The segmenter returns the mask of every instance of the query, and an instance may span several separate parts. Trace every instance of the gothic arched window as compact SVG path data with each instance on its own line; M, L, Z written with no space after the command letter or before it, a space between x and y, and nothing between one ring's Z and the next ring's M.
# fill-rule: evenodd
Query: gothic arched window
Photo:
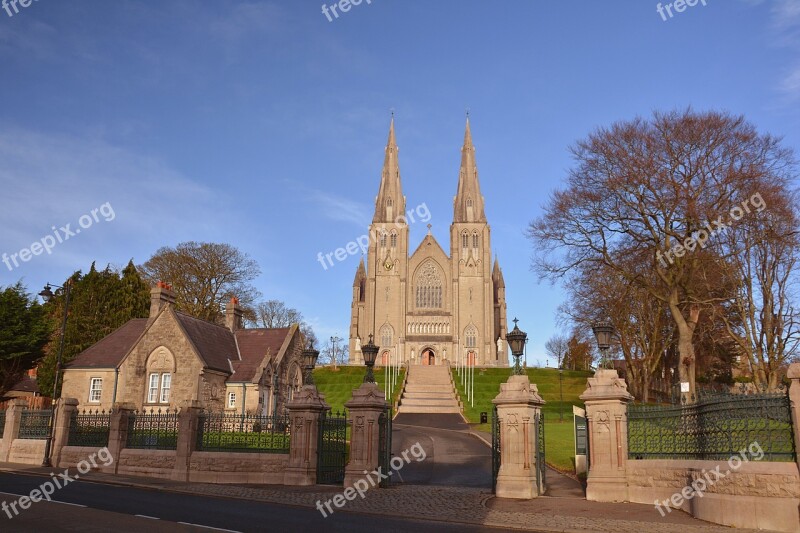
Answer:
M389 207L391 207L393 206L393 202L392 198L388 198L386 201L386 205Z
M380 244L381 248L385 248L386 246L386 238L387 234L385 230L381 229L378 230L380 237Z
M386 348L393 346L393 331L392 327L388 324L387 324L382 327L380 331L381 347Z
M473 202L471 198L469 199L467 199L466 206L469 208L473 207Z
M435 262L429 260L422 265L418 271L415 282L416 289L415 298L417 308L425 308L438 309L442 307L443 301L443 284L440 272Z
M397 235L396 231L392 231L391 236L391 246L392 248L396 248L397 244Z
M467 232L465 231L462 235L462 248L466 250L468 248L469 244L469 236Z
M475 326L469 326L465 332L465 348L477 348L477 332Z
M477 232L475 232L473 233L472 244L473 248L477 250L479 246L478 247L479 241L479 237Z

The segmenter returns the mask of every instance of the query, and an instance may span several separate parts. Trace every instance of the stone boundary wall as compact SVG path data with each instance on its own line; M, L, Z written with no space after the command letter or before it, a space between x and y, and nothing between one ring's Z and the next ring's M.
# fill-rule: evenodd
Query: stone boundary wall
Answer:
M44 457L46 442L44 439L16 439L11 442L7 462L24 464L41 465Z
M189 481L196 482L217 483L282 484L284 480L284 473L289 461L289 454L253 453L218 452L194 452L191 456L189 464Z
M699 519L739 528L764 529L789 532L800 532L800 471L796 462L780 462L752 461L742 464L738 470L732 472L727 461L665 460L628 460L626 468L629 502L654 505L656 501L660 502L664 513L670 512L663 503L699 479L712 480L704 491L690 500L675 498L682 502L681 509ZM718 472L725 476L718 480L713 472ZM653 513L660 513L654 506Z

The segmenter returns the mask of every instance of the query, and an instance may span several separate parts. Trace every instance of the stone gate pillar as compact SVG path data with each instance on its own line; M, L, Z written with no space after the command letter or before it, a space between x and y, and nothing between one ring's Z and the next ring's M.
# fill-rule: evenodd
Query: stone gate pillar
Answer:
M791 381L789 392L792 422L796 446L800 447L800 363L791 363L787 372L787 376ZM800 468L800 454L797 454L796 462Z
M344 486L349 487L356 481L365 477L364 471L371 472L379 466L379 416L388 408L388 404L384 399L384 392L374 383L365 383L353 392L353 396L344 406L349 410L352 421L350 459L345 470Z
M536 384L531 384L527 375L512 375L507 382L500 385L501 393L492 401L497 407L500 424L500 449L501 459L496 485L496 496L503 498L530 499L538 497L536 440L537 430L536 424L537 416L541 414L541 407L546 402L539 396Z
M121 451L126 448L129 423L130 417L134 415L135 411L135 406L131 403L117 403L112 406L109 421L109 432L108 449L113 461L109 466L100 466L100 472L117 474L118 472Z
M284 485L305 486L315 484L317 471L319 422L321 414L325 411L330 410L330 406L324 401L324 395L320 394L314 385L304 385L287 405L291 429L289 462L284 475Z
M78 410L79 401L74 398L61 398L55 402L56 414L54 424L54 437L52 442L51 455L51 464L55 465L56 467L60 465L61 455L62 449L68 445L70 426L72 417L76 415Z
M626 477L626 469L628 452L627 441L627 404L634 398L627 390L627 386L623 379L620 379L616 370L608 369L598 369L592 378L588 379L587 388L580 398L585 401L589 441L589 471L587 481L587 499L592 501L613 502L629 501Z

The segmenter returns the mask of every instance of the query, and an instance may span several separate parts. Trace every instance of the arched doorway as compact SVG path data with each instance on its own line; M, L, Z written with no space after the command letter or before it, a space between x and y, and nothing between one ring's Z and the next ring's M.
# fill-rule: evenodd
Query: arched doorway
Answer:
M420 356L422 364L428 366L434 366L436 363L435 353L431 348L426 348L421 352Z

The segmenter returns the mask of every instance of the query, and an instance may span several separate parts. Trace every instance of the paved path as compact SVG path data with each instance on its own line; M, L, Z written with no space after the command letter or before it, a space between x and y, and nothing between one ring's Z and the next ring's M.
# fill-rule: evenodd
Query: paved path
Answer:
M738 530L709 524L692 518L685 513L673 512L663 518L652 506L636 504L613 504L590 502L568 498L540 498L529 501L503 500L494 498L487 489L467 487L449 487L430 485L397 484L388 489L373 489L367 492L366 497L349 502L341 512L386 517L412 518L419 520L547 532L590 531L624 533L674 533L755 533L756 530ZM154 490L228 498L244 499L286 505L315 508L317 501L324 501L342 492L342 488L317 486L304 488L275 486L217 485L179 482L138 477L90 473L80 478L85 481L141 487ZM22 465L0 464L0 469L9 468L47 476L49 470ZM367 518L364 523L380 528L373 520Z
M405 414L401 413L393 420L393 453L397 456L418 442L428 455L423 462L412 461L400 470L401 481L405 483L487 488L491 488L491 449L481 440L470 433L470 429L459 414Z

